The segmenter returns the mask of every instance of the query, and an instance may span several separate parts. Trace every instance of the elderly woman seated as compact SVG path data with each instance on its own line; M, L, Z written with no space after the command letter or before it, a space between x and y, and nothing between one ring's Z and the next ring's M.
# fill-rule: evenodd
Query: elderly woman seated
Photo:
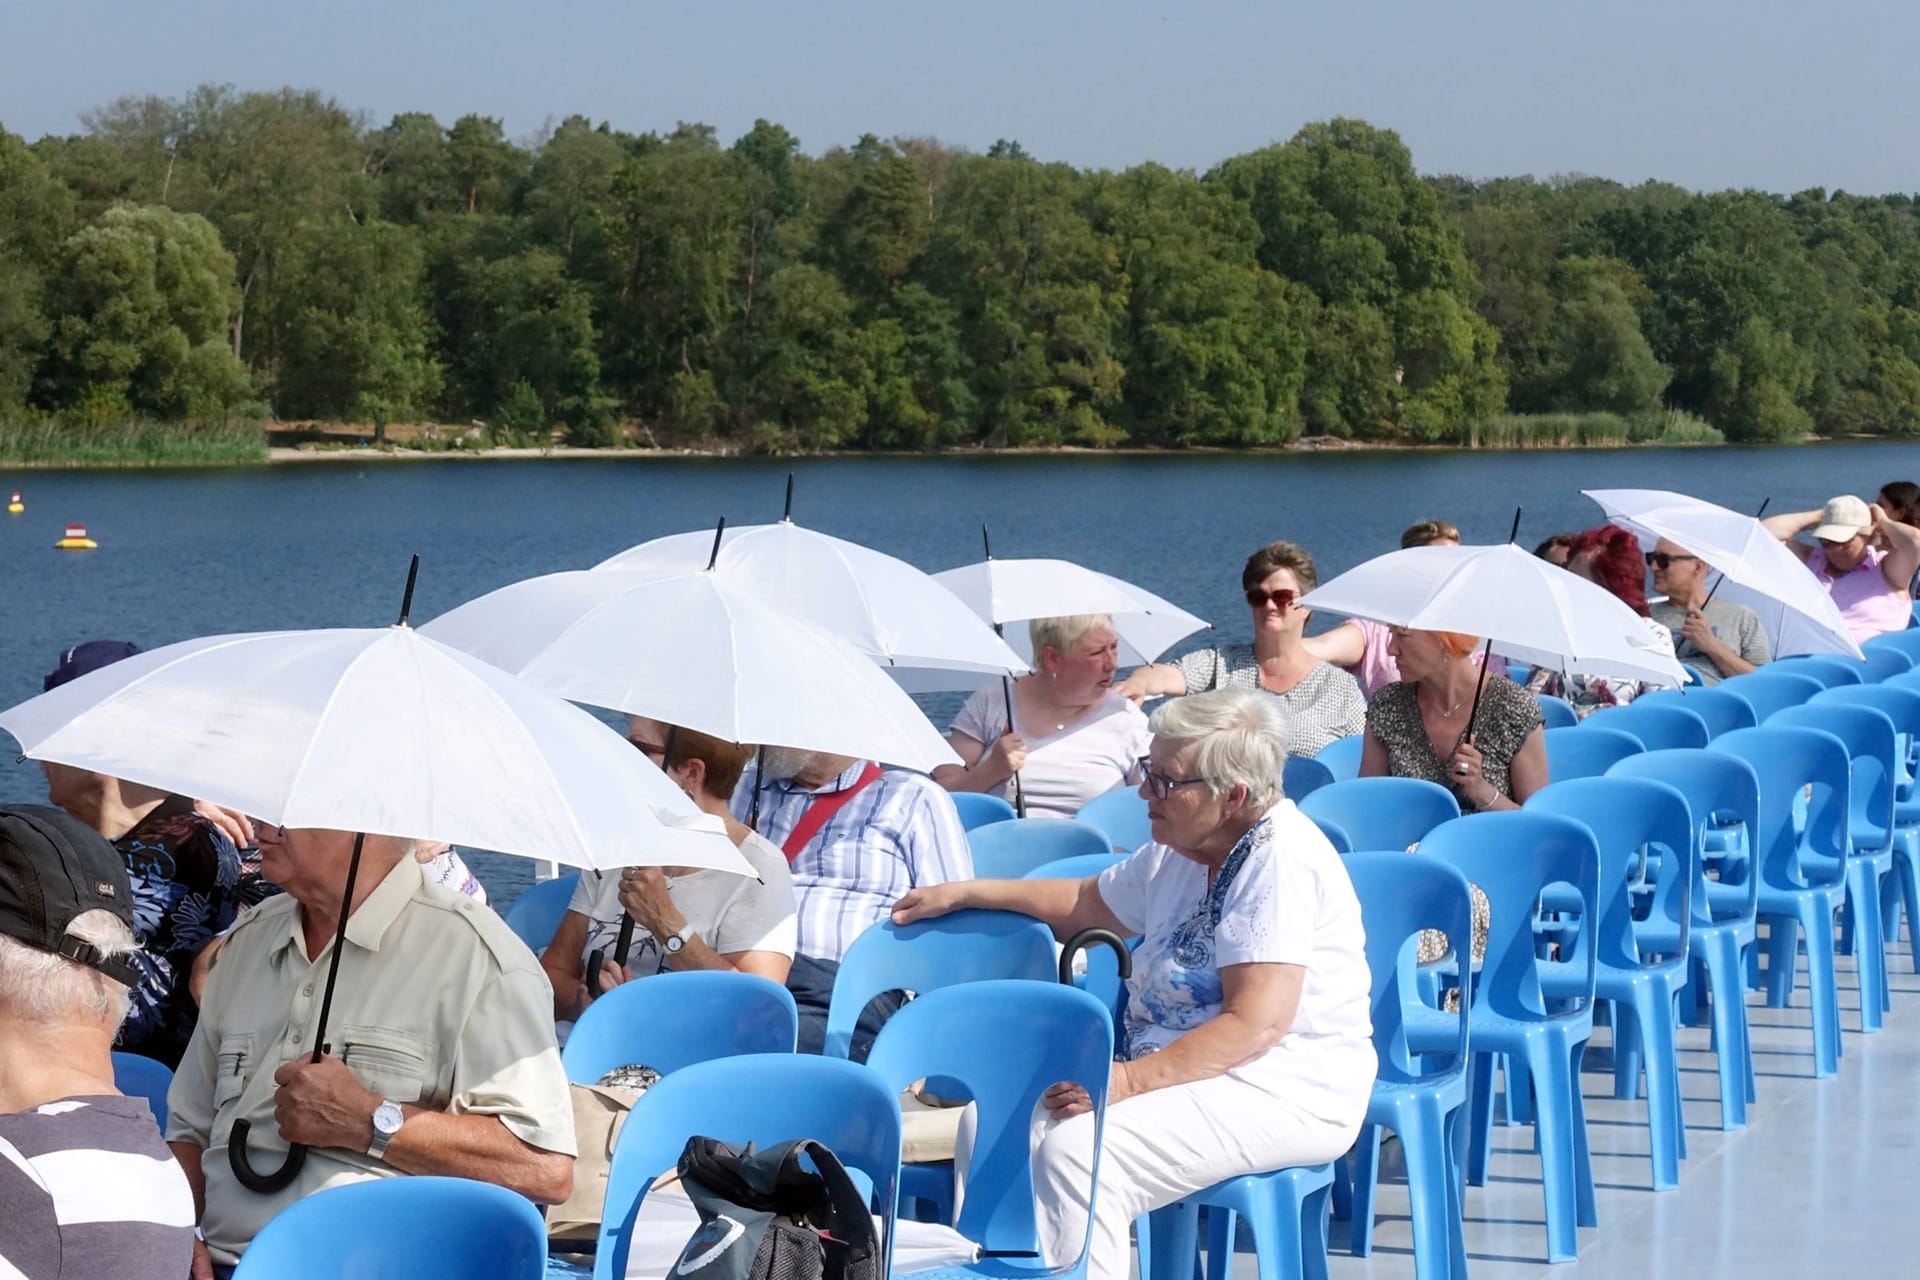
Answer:
M540 962L554 985L556 1017L565 1022L577 1019L593 997L624 982L669 970L734 969L785 983L796 944L796 908L789 867L780 850L730 816L727 803L754 748L641 717L631 717L627 739L688 793L700 809L721 819L760 881L723 872L682 868L637 867L618 872L584 872L567 911ZM614 958L622 922L629 915L636 923L624 965ZM598 974L588 974L589 963L598 956Z
M1033 619L1029 624L1035 672L1012 682L1013 706L1009 712L1005 684L997 681L981 688L966 702L952 724L948 740L965 765L936 768L933 778L950 791L984 791L1009 800L1015 774L1026 817L1070 817L1091 799L1137 777L1135 767L1148 748L1147 718L1134 703L1112 691L1119 643L1109 615L1097 614Z
M1143 938L1134 957L1123 1044L1111 1075L1089 1275L1123 1280L1129 1273L1128 1230L1133 1218L1230 1177L1334 1159L1351 1147L1363 1118L1377 1064L1370 1042L1369 985L1359 907L1345 870L1323 834L1279 794L1288 728L1275 700L1251 691L1216 691L1167 702L1152 717L1153 740L1142 780L1155 842L1097 877L1084 880L966 881L915 889L900 900L893 915L901 924L969 907L1018 911L1046 922L1061 939L1093 926ZM1035 1181L1045 1259L1056 1267L1078 1256L1087 1220L1095 1132L1084 1092L1063 1085L1048 1096L1049 1114L1036 1120Z

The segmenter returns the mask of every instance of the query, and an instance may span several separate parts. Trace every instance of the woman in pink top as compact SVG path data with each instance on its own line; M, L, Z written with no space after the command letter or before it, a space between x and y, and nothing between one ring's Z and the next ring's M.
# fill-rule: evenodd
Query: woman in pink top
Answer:
M1867 504L1858 497L1843 495L1831 499L1822 510L1777 515L1763 520L1764 525L1803 561L1831 594L1855 641L1862 642L1878 635L1906 628L1913 617L1909 588L1920 565L1920 530L1889 518L1880 506ZM1811 545L1796 540L1796 535L1811 528L1815 542Z
M1363 695L1369 699L1380 689L1401 679L1398 666L1389 649L1392 638L1390 629L1382 624L1361 620L1349 620L1321 635L1305 638L1302 647L1321 660L1344 668L1357 679ZM1402 549L1425 546L1459 546L1461 541L1458 527L1446 520L1426 520L1410 526L1401 534L1400 545Z

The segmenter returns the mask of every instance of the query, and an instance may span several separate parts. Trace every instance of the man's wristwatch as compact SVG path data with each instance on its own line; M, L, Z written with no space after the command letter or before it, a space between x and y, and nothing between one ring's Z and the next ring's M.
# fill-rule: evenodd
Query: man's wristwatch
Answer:
M404 1121L404 1114L399 1103L384 1098L372 1114L372 1138L366 1154L377 1160L383 1159L385 1150L394 1136L399 1132Z
M666 952L670 955L676 955L681 951L692 936L693 932L690 925L685 925L681 930L667 937L662 944Z

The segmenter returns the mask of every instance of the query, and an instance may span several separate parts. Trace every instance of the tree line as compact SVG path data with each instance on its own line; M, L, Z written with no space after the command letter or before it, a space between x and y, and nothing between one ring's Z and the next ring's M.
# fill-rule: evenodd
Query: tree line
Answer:
M1920 238L1911 195L1693 193L1665 183L1422 177L1394 132L1337 118L1198 174L1147 163L1117 173L1044 162L1005 141L978 155L921 139L872 137L810 156L786 129L763 120L728 145L703 124L638 135L574 116L520 144L494 119L405 114L374 128L317 91L246 93L208 85L180 99L127 98L83 117L83 131L29 143L0 129L0 418L90 425L121 419L482 423L501 440L562 432L577 443L725 444L758 450L1033 445L1269 446L1305 435L1444 442L1501 413L1609 412L1636 421L1685 410L1740 440L1920 432Z

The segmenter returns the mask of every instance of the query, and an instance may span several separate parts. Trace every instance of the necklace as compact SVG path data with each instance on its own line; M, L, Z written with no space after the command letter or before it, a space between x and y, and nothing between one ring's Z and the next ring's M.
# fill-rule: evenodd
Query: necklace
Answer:
M1440 718L1445 719L1451 718L1461 707L1467 701L1467 697L1464 695L1451 705L1438 713Z

